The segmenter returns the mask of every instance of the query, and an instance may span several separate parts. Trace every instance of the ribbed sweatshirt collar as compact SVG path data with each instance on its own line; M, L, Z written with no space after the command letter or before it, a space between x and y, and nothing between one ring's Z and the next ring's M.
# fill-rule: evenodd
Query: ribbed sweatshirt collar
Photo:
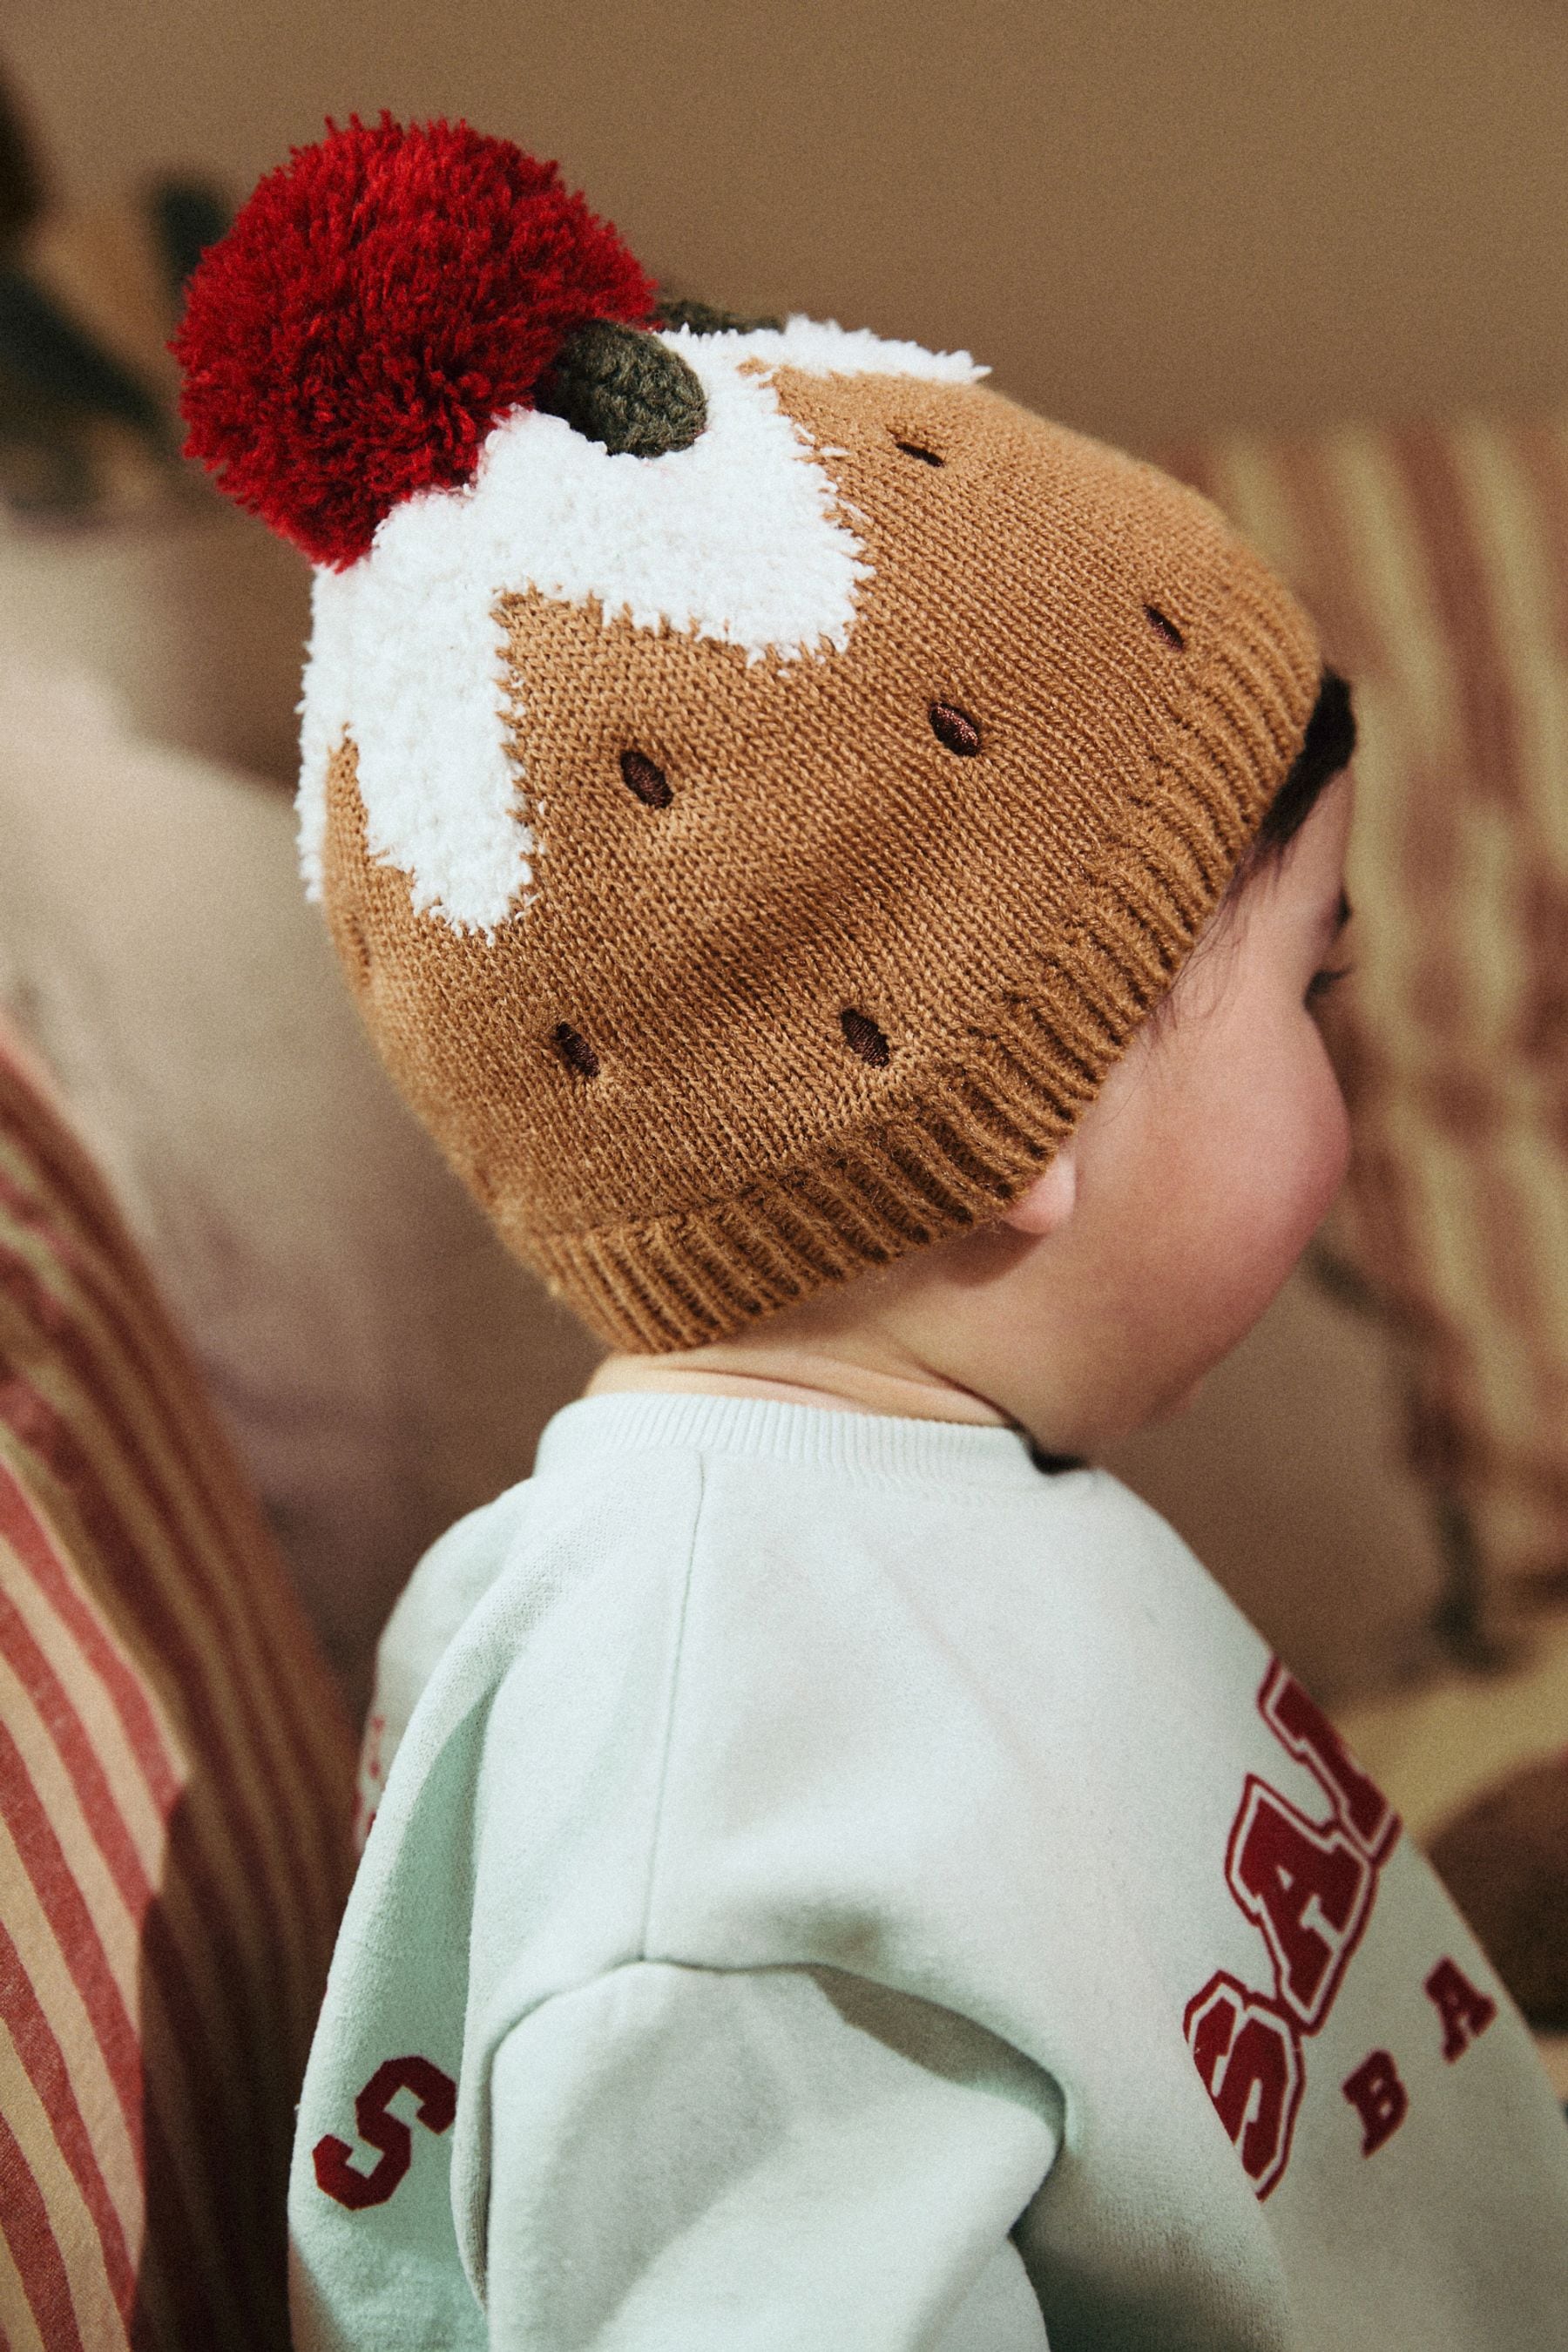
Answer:
M581 1398L556 1412L540 1437L534 1465L535 1477L576 1471L606 1455L675 1449L778 1461L858 1475L1037 1487L1043 1471L1068 1466L1062 1458L1040 1454L1026 1433L1016 1427L963 1423L796 1403L781 1400L654 1391L626 1391Z

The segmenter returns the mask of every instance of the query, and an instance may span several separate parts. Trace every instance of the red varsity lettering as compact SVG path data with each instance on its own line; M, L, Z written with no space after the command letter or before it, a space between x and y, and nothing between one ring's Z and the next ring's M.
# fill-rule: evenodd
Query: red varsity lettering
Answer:
M1279 1741L1316 1780L1332 1808L1326 1822L1314 1822L1256 1774L1247 1774L1225 1857L1226 1877L1235 1900L1265 1937L1272 1964L1273 1995L1255 1994L1221 1969L1189 2004L1184 2019L1194 2062L1262 2199L1283 2175L1305 2074L1302 2037L1322 2028L1375 1900L1379 1871L1401 1832L1398 1815L1351 1754L1333 1725L1280 1662L1272 1659L1256 1696L1261 1717ZM1343 2087L1366 2122L1368 2153L1399 2126L1408 2103L1390 2056L1374 2052ZM1446 2039L1489 2021L1468 2004L1486 1998L1438 1969L1426 1985L1444 2019Z
M421 2055L408 2055L384 2061L360 2093L354 2105L359 2139L382 2152L368 2174L353 2168L349 2145L331 2135L323 2137L312 2149L315 2175L321 2189L345 2207L355 2211L387 2201L408 2171L412 2161L412 2135L408 2126L390 2112L390 2100L403 2089L416 2095L416 2119L435 2135L446 2132L456 2113L456 2083Z
M1402 1827L1398 1816L1373 1781L1354 1760L1335 1727L1287 1668L1277 1661L1272 1664L1258 1694L1258 1705L1266 1721L1289 1752L1308 1766L1323 1786L1342 1821L1370 1860L1384 1860Z
M1239 1906L1262 1929L1274 1960L1278 1992L1309 2032L1317 2028L1331 2003L1341 1974L1367 1915L1374 1884L1374 1869L1355 1844L1336 1826L1321 1829L1255 1775L1248 1775L1226 1859L1226 1876Z
M1424 1989L1436 2006L1445 2030L1441 2055L1450 2063L1457 2059L1489 2024L1497 2014L1497 2004L1484 1991L1470 1983L1449 1957L1443 1958L1425 1980Z
M1344 2096L1356 2107L1364 2126L1362 2154L1367 2157L1383 2146L1402 2123L1408 2110L1408 2097L1390 2053L1380 2049L1372 2053L1342 2085Z
M1285 2170L1303 2078L1299 2044L1291 2023L1269 2002L1256 1996L1226 1971L1218 1971L1188 2006L1184 2023L1196 2068L1260 2200L1267 2197Z

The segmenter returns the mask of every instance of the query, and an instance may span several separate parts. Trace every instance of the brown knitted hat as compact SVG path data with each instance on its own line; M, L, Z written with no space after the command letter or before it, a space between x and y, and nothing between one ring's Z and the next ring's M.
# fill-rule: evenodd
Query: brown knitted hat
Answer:
M1040 419L983 385L972 362L817 323L639 326L622 316L578 339L534 394L486 423L467 483L394 497L363 551L319 568L300 790L303 857L367 1024L402 1090L515 1252L609 1344L634 1352L691 1347L994 1215L1037 1177L1186 958L1302 741L1321 676L1311 624L1210 505L1147 466ZM187 349L187 412L201 427L200 377Z

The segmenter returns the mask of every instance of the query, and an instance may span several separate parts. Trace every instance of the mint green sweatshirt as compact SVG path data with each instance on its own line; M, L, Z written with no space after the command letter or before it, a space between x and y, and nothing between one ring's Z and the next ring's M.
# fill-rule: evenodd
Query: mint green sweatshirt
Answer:
M580 1399L547 1425L531 1477L449 1531L423 1560L384 1633L363 1783L374 1807L303 2084L289 2203L298 2352L492 2346L524 2352L1558 2352L1568 2340L1568 2129L1518 2013L1426 1862L1321 1714L1164 1521L1102 1470L1046 1471L1018 1433L762 1401L643 1392Z

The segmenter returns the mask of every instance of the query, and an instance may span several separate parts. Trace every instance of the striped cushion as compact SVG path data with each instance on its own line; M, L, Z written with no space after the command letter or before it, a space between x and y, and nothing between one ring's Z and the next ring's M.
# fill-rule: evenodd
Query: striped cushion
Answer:
M1323 625L1329 656L1352 678L1363 738L1348 883L1355 910L1356 978L1333 998L1330 1037L1352 1104L1355 1144L1350 1181L1325 1240L1382 1297L1409 1363L1408 1454L1430 1484L1450 1546L1455 1589L1450 1627L1486 1647L1518 1640L1540 1607L1568 1598L1568 415L1533 422L1340 431L1307 440L1238 438L1168 454L1167 462L1214 497L1289 577Z
M0 1036L0 2338L15 2352L286 2346L283 2192L296 2093L347 1880L352 1769L349 1730L257 1508L118 1216L81 1150Z

